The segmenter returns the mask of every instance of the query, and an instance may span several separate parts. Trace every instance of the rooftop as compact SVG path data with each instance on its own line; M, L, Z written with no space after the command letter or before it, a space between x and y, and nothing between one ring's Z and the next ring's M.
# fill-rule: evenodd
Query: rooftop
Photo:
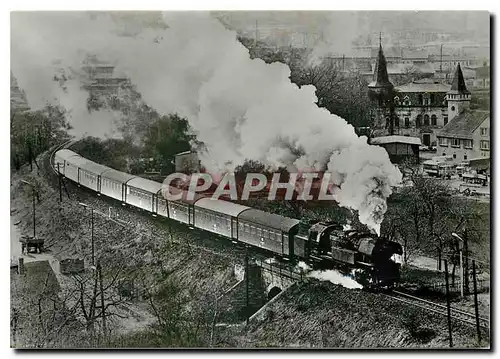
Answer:
M465 111L461 113L452 119L437 135L438 137L459 138L468 139L472 139L472 135L475 130L486 120L490 117L489 111L484 111L476 110L474 111Z
M402 136L397 135L393 135L391 136L386 136L376 137L371 139L371 144L379 145L393 143L401 143L413 145L421 145L421 141L420 138L416 137Z
M398 86L394 89L399 92L409 93L412 92L442 92L446 93L450 90L450 86L434 79L420 79L422 80L417 80L410 83Z

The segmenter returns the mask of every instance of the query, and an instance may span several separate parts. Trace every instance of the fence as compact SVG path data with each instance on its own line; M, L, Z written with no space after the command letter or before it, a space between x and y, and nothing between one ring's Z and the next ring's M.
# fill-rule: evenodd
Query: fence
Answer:
M490 280L483 279L485 280L477 280L477 289L478 293L490 293ZM426 288L445 294L446 292L446 282L437 283L426 285ZM455 283L449 283L449 289L452 294L456 293L460 293L460 280L455 280ZM468 288L464 286L464 294L473 294L474 291L472 278L471 280L470 278Z

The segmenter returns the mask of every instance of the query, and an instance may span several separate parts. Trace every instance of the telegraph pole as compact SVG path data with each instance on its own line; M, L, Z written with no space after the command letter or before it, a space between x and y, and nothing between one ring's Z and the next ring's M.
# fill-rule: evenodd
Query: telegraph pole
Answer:
M468 247L468 236L467 229L465 229L464 234L464 250L463 250L465 258L464 265L464 284L465 288L464 290L466 296L470 293L469 288L469 268Z
M31 186L32 190L32 197L33 215L33 239L37 238L36 237L36 210L35 212L36 204L36 199L35 186L31 183L27 181L23 180L20 181Z
M480 344L481 340L481 336L479 318L478 300L477 295L477 282L476 271L475 260L472 260L473 274L474 294L474 303L475 309L476 323L476 327L478 339L478 344Z
M440 49L440 75L442 75L442 70L443 54L443 44L441 44Z
M103 336L105 339L106 335L106 317L105 308L104 295L103 284L102 269L100 261L100 259L97 263L97 271L99 278L101 297L101 304L102 322Z
M91 244L92 258L92 266L96 265L95 264L95 259L94 240L94 211L93 207L83 203L78 203L82 206L91 210Z
M249 264L248 251L248 247L249 246L245 245L245 264L246 288L246 324L248 327L249 321L249 316L250 318L249 311Z
M448 326L449 336L449 344L450 348L453 347L452 334L451 314L450 301L449 287L448 272L448 265L447 260L444 261L445 267L445 273L446 291L447 311Z
M62 187L61 178L60 167L60 163L57 163L58 178L59 190L59 199L61 203L62 201Z
M35 209L36 205L35 194L35 189L33 185L32 190L32 195L33 213L33 237L35 240L36 236L36 213Z

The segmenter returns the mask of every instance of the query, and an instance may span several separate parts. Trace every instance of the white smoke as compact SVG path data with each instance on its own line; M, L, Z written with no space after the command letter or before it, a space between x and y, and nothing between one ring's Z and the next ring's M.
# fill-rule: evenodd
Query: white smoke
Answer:
M308 276L314 278L324 281L329 281L332 283L341 285L346 288L353 289L362 289L363 286L350 277L346 276L339 272L335 270L326 270L324 271L314 271L309 273Z
M286 166L289 170L329 170L338 188L335 193L338 204L359 211L359 220L378 232L386 206L386 199L391 193L391 187L401 181L401 172L390 163L386 150L368 145L366 137L357 137L352 126L343 119L316 105L315 87L311 86L298 87L289 81L290 69L282 63L265 64L261 59L251 60L247 49L237 41L235 32L228 30L217 20L202 12L176 12L163 14L167 29L146 29L133 37L117 36L118 23L105 14L92 19L84 13L64 13L63 19L36 21L35 25L24 22L21 32L26 31L25 26L30 28L26 37L31 41L29 32L54 35L59 41L48 41L52 51L70 65L81 59L81 49L94 53L100 58L117 63L117 69L126 73L148 104L163 115L175 113L187 118L199 141L205 144L207 152L199 154L203 164L211 173L232 170L247 159L258 161L270 167ZM51 31L38 30L47 26ZM44 36L37 40L44 44Z
M360 23L360 16L358 11L332 11L324 14L320 28L321 36L317 41L310 54L308 60L309 65L318 65L325 56L330 56L341 57L345 54L346 58L352 54L353 41L361 34L362 27Z
M90 23L88 14L78 12L11 12L11 69L21 89L25 91L28 103L32 110L41 110L48 104L61 106L66 112L66 116L72 128L70 134L79 137L87 135L98 137L118 137L116 124L118 114L109 110L89 113L87 106L88 92L82 88L82 70L83 63L89 53L104 53L101 47L103 43L99 33L109 34L109 28L102 28L110 24L102 23ZM63 76L67 81L62 80ZM108 35L104 36L109 39Z

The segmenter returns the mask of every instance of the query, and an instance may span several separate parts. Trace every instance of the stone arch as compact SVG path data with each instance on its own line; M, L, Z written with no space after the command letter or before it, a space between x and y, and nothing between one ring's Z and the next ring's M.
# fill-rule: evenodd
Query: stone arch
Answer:
M282 289L276 286L275 286L271 288L268 293L268 300L270 300L276 296L283 291L282 290Z

